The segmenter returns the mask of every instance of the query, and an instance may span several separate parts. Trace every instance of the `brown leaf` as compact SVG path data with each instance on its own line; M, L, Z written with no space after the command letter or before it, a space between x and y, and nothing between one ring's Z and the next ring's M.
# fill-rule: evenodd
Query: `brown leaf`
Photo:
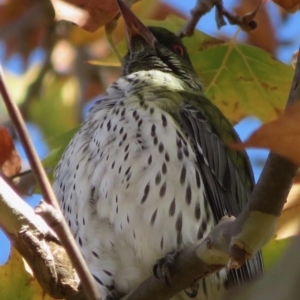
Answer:
M0 13L0 25L1 27L7 25L11 22L21 17L27 11L29 7L32 7L35 3L36 0L25 0L21 1L15 0L9 0L5 1L1 1L0 8L1 6Z
M90 1L82 0L51 0L55 10L57 20L66 20L74 23L88 31L92 32L105 25L111 21L119 12L118 6L116 1L108 0L88 0Z
M300 1L298 0L273 0L276 4L285 9L286 11L291 12L296 12L300 7Z
M80 46L92 43L96 41L98 42L105 38L105 32L104 27L99 28L96 32L91 33L77 26L73 26L71 30L68 38L70 42L77 46ZM158 0L142 0L144 1L139 1L131 7L133 11L140 19L147 18L152 18L155 12L161 8L159 4L158 5ZM113 33L113 39L116 44L121 40L125 38L126 32L124 29L124 24L122 18L118 22L117 26ZM102 50L101 53L105 52L104 57L108 55L111 51L111 50L106 40L104 41L106 42L99 46ZM100 57L97 54L96 57Z
M239 143L230 145L233 149L240 150L249 147L268 148L272 150L272 151L289 159L296 164L300 166L300 101L291 106L282 114L275 120L262 125L259 129L254 132L244 143Z
M5 176L9 177L15 175L19 173L21 169L21 159L16 149L15 148L13 141L5 127L0 127L0 170L3 172Z
M49 1L50 0L7 0L5 1L0 1L0 18L1 38L4 42L5 46L5 53L6 59L16 52L17 52L21 55L23 62L27 63L27 59L32 51L39 46L43 47L47 38L47 32L49 29L49 24L53 19L53 9Z
M246 38L248 43L254 45L267 51L275 56L278 45L275 28L271 18L272 18L271 12L268 11L266 5L261 5L254 18L258 25L256 29L252 31L247 32ZM240 0L237 7L235 8L235 12L239 15L243 15L253 10L255 6L255 2L251 1L244 1Z

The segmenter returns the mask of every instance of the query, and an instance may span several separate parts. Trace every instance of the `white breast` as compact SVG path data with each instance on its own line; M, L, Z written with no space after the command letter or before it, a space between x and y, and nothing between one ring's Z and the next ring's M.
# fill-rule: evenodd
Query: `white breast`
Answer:
M108 294L113 289L126 293L133 289L144 279L149 276L156 260L173 250L198 241L210 231L214 224L212 212L208 204L204 199L204 187L197 167L195 155L189 143L172 117L158 106L160 99L155 98L154 87L150 89L148 84L146 94L138 88L140 82L133 82L135 77L124 79L110 88L108 100L103 100L94 106L88 118L69 146L56 171L54 188L63 208L66 217L96 280L103 294ZM132 95L131 90L138 91L137 95ZM169 80L164 77L164 83Z

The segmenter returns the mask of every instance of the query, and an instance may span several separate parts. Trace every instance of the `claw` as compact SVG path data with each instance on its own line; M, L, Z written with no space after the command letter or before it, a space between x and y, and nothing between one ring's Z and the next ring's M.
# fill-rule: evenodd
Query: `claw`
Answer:
M161 278L158 274L158 267L159 269L158 264L157 262L153 267L153 272L154 276L158 279L162 279Z
M191 289L191 292L189 292L186 290L184 290L185 294L190 298L195 298L197 296L199 287L199 283L198 282L194 282L189 288Z
M166 283L166 284L170 285L169 280L169 266L167 261L165 257L158 260L157 261L153 268L153 272L154 276L158 279L164 279Z
M153 268L153 272L154 276L158 279L162 279L163 278L166 284L170 286L170 271L174 265L175 263L176 258L180 252L182 250L175 250L167 254L166 255L166 256L162 258L157 260L156 263Z

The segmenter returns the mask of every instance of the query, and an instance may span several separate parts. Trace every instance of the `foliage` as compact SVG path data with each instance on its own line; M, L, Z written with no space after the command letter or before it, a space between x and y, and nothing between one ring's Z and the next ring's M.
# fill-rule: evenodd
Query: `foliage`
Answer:
M6 300L13 300L17 299L22 300L49 300L53 299L44 292L37 281L33 276L28 266L24 260L16 250L13 247L8 261L5 265L0 268L0 281L1 299Z

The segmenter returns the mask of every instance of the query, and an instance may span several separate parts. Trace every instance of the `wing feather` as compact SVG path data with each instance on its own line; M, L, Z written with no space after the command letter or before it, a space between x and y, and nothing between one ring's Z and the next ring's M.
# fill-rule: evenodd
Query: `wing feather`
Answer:
M182 96L185 100L182 106L177 119L179 119L184 132L194 148L197 158L198 166L204 182L208 199L212 208L217 223L224 215L232 215L237 216L241 211L243 206L248 202L254 183L252 170L246 153L238 153L228 148L225 143L239 140L237 135L232 126L219 110L208 100L204 97L191 93L183 92ZM260 251L253 259L249 261L241 268L237 270L231 270L228 278L229 284L233 283L237 285L243 282L253 278L262 272L263 268L261 253Z

